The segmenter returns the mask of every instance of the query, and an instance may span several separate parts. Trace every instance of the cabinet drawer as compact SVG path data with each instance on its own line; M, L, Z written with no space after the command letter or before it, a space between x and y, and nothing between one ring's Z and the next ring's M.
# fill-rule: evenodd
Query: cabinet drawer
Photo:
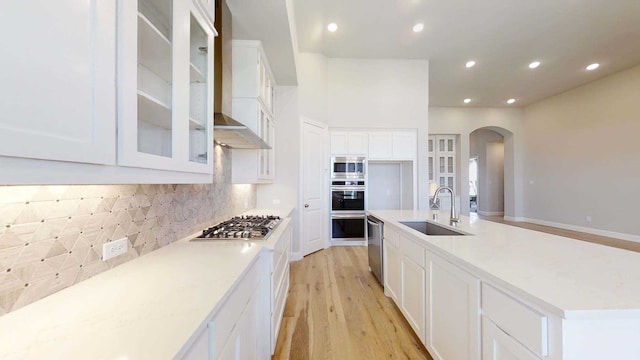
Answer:
M501 329L533 352L541 356L547 356L549 352L548 349L548 320L547 316L527 306L489 285L482 283L482 311L484 315L489 318Z
M211 347L214 358L218 358L223 346L236 326L244 309L251 298L252 295L259 285L259 280L260 258L250 268L243 278L239 282L224 303L219 309L210 324Z
M410 240L400 235L400 248L402 255L412 260L415 264L419 266L423 269L425 268L426 258L425 249L421 246Z
M399 248L399 235L396 230L387 227L383 229L384 233L384 241L389 244L396 248Z

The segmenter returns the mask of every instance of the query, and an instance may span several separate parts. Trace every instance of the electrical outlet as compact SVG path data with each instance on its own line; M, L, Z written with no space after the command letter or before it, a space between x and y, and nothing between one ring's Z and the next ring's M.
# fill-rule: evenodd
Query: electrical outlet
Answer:
M111 242L103 243L103 255L102 260L105 261L118 256L124 254L128 251L128 241L127 237L125 237Z
M592 222L592 217L588 215L585 217L586 222Z
M273 199L272 204L275 205L280 205L281 203L280 199Z

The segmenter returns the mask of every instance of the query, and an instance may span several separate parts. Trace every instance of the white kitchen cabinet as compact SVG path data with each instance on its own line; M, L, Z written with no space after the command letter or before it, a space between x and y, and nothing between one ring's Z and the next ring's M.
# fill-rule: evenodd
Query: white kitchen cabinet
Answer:
M262 358L263 349L268 349L269 339L262 333L264 329L263 325L268 316L264 309L263 303L269 301L267 295L262 291L265 287L261 284L269 281L268 274L264 270L264 264L265 258L261 255L257 262L253 263L231 292L225 301L219 308L209 323L209 346L211 359L251 359Z
M489 319L483 316L482 319L482 360L540 360L540 358L536 356L525 347L519 343L512 337L503 331Z
M0 73L3 89L0 104L0 156L97 164L115 164L116 86L115 82L116 4L112 1L84 0L61 0L57 1L17 1L3 2L0 18L0 41L3 51Z
M400 132L396 131L392 133L392 156L394 160L414 160L417 156L417 134L412 131L406 131Z
M439 256L427 251L427 279L426 283L427 295L426 299L427 321L425 345L435 360L453 360L457 359L480 360L480 280Z
M210 22L195 2L183 0L166 0L158 1L146 0L130 1L120 0L119 5L118 34L118 164L124 166L209 174L213 172L212 140L213 136L213 39L216 34Z
M195 0L197 1L197 5L200 6L202 13L207 17L212 25L215 21L215 13L216 7L215 5L216 1L214 0Z
M238 40L232 40L233 53L232 78L232 98L249 98L256 99L261 102L265 111L271 114L275 114L275 88L276 84L264 51L260 41Z
M209 338L208 325L206 329L196 336L196 339L186 353L181 359L184 360L195 360L208 359L210 358L209 351Z
M232 149L232 161L236 170L232 172L232 182L239 184L272 183L275 178L275 82L260 42L256 41L235 40L231 43L233 47L232 88L232 117L245 125L259 136L272 149Z
M425 303L426 289L425 274L425 249L411 240L403 236L400 236L401 268L401 289L402 293L401 300L401 309L407 320L418 337L424 342L425 334L425 312L426 308Z
M401 289L402 284L402 280L401 276L402 272L401 255L399 247L399 235L396 230L386 226L384 229L383 251L384 273L384 290L386 295L392 298L398 307L401 307L402 295Z
M370 132L368 138L368 160L388 160L392 159L393 144L392 146L393 137L391 132Z
M417 136L416 131L408 130L402 131L373 131L369 132L368 141L368 158L371 160L414 160L417 156Z
M344 131L331 131L331 155L355 155L366 156L368 152L368 132Z
M270 269L271 277L271 283L270 292L271 296L270 317L271 342L270 347L271 354L275 353L275 348L282 320L290 283L289 274L290 250L290 246L292 238L292 231L290 223L287 223L285 229L280 237L274 245L271 257L271 265Z

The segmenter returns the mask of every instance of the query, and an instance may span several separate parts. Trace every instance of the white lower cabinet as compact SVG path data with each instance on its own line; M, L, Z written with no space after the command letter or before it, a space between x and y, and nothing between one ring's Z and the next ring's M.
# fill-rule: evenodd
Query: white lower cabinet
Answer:
M518 342L512 337L503 331L489 319L483 316L482 319L482 360L540 360L540 358L531 353L529 350Z
M289 223L286 228L274 246L271 258L270 309L270 330L271 334L270 339L270 354L274 353L288 293L289 287L289 276L290 246L292 234L292 230Z
M473 360L480 359L480 280L439 256L427 251L427 279L426 283L427 293L427 312L428 326L425 345L435 360L449 360L462 359Z
M201 331L196 337L196 339L186 353L182 358L182 360L196 360L209 359L209 325L205 330Z
M401 302L401 309L407 320L420 339L424 342L425 334L425 298L426 294L425 269L425 249L407 238L400 236L401 268L401 287L402 291Z
M386 295L394 300L398 307L401 307L401 257L398 240L398 234L390 228L385 228L383 245L384 279L384 290Z
M176 358L194 360L208 359L212 360L245 359L268 359L269 340L263 333L270 314L264 310L264 304L269 302L269 296L265 292L263 284L269 281L268 275L265 271L265 257L263 252L258 259L248 269L209 321L205 330L194 336L195 340L185 345L185 350Z

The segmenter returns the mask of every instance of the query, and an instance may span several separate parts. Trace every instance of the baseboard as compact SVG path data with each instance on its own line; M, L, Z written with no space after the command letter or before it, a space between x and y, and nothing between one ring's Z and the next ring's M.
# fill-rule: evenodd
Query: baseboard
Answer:
M524 222L525 220L526 219L522 217L518 217L504 216L503 219L507 221L518 222Z
M290 253L290 262L293 261L298 261L302 259L303 257L301 253L300 252Z
M520 222L521 221L528 222L540 225L554 227L569 230L586 233L602 236L614 238L636 242L640 242L640 236L636 235L616 232L573 225L553 222L529 218L521 218ZM508 220L506 216L504 220Z
M504 214L504 212L503 211L497 212L479 211L478 210L478 214L484 216L503 216Z

